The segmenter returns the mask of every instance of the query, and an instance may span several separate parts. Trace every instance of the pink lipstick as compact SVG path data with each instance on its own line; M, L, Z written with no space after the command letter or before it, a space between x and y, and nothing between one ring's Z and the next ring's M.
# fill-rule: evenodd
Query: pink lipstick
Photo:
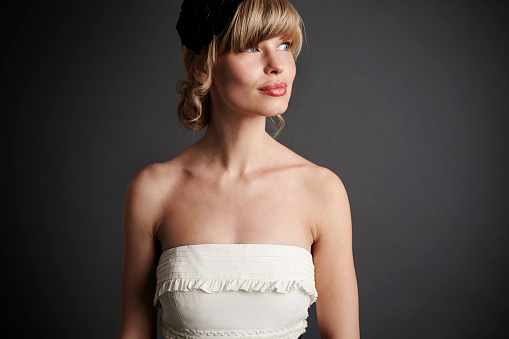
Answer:
M284 82L274 82L260 88L259 89L262 93L271 96L282 96L286 94L286 90L287 84Z

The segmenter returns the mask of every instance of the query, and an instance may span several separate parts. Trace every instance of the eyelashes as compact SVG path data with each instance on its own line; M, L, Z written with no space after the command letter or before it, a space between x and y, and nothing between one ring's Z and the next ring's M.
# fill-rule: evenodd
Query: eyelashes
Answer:
M282 44L278 47L284 46L282 50L290 50L292 45L291 42L286 42Z
M288 51L291 50L292 44L291 42L284 42L278 46L278 50L284 51ZM258 47L252 47L247 49L244 51L248 53L253 53L259 50Z

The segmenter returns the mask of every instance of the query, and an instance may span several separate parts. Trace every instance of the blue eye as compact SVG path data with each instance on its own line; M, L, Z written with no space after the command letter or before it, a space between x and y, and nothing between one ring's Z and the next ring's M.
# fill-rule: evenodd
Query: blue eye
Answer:
M250 48L246 50L246 52L250 52L251 53L256 52L257 48L255 47L251 48Z
M279 50L290 50L291 43L290 42L286 42L284 43L279 46Z

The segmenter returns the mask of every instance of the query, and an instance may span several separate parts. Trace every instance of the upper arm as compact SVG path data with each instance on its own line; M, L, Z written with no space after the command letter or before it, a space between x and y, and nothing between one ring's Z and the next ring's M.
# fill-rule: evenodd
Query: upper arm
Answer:
M120 319L119 338L155 338L157 331L157 310L152 303L156 285L155 270L157 265L159 250L155 233L161 214L161 205L159 201L157 188L154 182L152 171L148 168L143 170L135 176L128 186L125 197L123 219L123 257L120 298Z
M318 293L316 304L317 316L321 338L333 338L342 339L359 338L358 299L357 284L353 260L352 243L352 226L349 202L345 187L339 178L327 169L319 185L320 191L319 196L320 206L317 223L317 238L312 247L312 251L315 268L316 285Z

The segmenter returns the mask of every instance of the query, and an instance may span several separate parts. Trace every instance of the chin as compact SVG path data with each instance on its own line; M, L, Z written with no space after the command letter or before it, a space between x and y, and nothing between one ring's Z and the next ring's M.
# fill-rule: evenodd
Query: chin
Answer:
M271 117L275 116L280 115L286 112L289 104L287 100L279 100L279 102L275 101L269 102L262 102L258 101L256 105L251 103L247 106L242 107L238 106L229 106L237 111L242 112L245 114L256 116Z
M287 102L283 104L283 103L276 105L272 105L268 106L264 109L265 108L260 107L262 110L264 116L270 117L280 115L286 112L288 108L288 104Z

